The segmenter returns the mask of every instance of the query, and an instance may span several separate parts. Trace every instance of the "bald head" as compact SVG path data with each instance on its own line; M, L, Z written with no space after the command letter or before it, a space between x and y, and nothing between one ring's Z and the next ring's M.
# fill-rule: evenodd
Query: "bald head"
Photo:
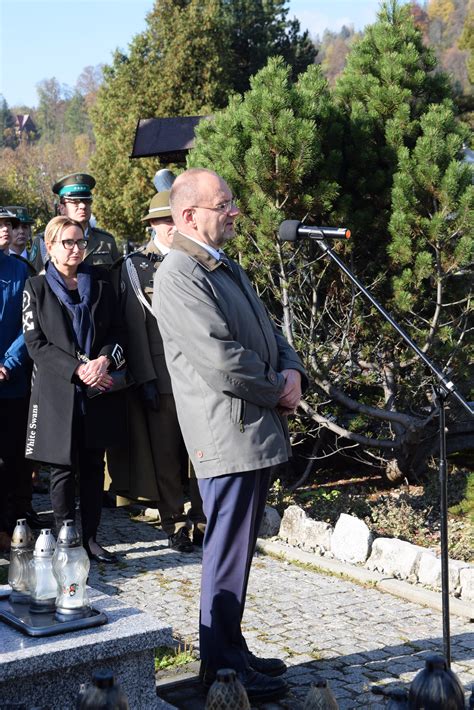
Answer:
M206 187L211 177L218 181L222 180L216 173L210 170L202 168L192 168L187 170L177 177L172 186L170 194L170 206L174 222L177 226L183 211L201 203L202 199L202 193L206 191Z
M182 173L174 182L170 194L170 207L174 223L177 229L183 233L211 246L218 248L234 235L234 221L239 212L233 200L232 193L223 178L213 171L202 168L191 168Z

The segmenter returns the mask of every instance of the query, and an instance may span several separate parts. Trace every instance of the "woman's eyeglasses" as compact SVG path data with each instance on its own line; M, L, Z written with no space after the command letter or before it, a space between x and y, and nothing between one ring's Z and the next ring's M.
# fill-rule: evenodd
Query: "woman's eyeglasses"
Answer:
M80 251L85 250L88 242L86 238L76 240L70 239L61 240L61 243L64 248L69 251L74 249L75 245Z

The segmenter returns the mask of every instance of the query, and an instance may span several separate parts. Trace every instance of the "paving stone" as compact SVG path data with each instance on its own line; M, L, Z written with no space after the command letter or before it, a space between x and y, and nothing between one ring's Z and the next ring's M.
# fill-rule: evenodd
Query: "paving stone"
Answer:
M370 692L371 685L377 683L394 683L399 673L408 683L423 666L426 654L443 648L441 614L374 588L365 588L343 579L329 576L263 555L257 555L250 575L247 607L244 616L244 632L259 655L285 658L289 668L287 676L292 688L291 696L277 703L260 705L258 710L300 710L311 683L318 677L327 677L339 703L340 710L360 708L378 710L385 707L385 701ZM201 551L179 555L166 547L166 537L155 523L131 520L127 510L105 508L98 539L109 549L117 552L121 560L118 566L91 565L90 584L108 594L118 594L123 601L161 617L170 628L168 645L178 639L192 646L192 652L198 656L198 612L201 569ZM451 645L453 666L467 689L474 678L474 629L465 619L451 615ZM175 702L165 699L183 710L204 710L205 697L196 680L174 692ZM48 496L35 497L36 510L48 509Z

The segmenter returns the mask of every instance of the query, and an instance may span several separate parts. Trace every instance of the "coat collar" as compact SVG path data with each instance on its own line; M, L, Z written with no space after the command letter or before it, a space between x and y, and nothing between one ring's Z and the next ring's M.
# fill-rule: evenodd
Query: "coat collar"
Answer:
M84 260L92 253L97 246L97 241L95 238L94 230L93 230L88 223L87 231L86 229L88 242L87 244L84 256Z
M190 256L208 271L213 271L222 266L222 262L216 259L204 248L181 233L176 231L173 237L172 250L182 251Z
M143 253L149 253L156 254L161 256L163 255L162 253L156 245L152 237L148 242L143 250Z

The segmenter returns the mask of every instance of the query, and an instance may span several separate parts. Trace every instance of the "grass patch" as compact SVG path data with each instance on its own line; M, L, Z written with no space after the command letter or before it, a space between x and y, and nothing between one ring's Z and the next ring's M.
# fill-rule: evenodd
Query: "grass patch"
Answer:
M457 517L465 517L472 522L474 521L474 472L472 472L467 475L464 497L460 502L450 507L448 512Z
M167 646L160 646L155 649L155 655L154 659L155 671L159 671L169 668L181 667L195 660L193 653L193 649L192 644L178 642L177 646L173 647Z

